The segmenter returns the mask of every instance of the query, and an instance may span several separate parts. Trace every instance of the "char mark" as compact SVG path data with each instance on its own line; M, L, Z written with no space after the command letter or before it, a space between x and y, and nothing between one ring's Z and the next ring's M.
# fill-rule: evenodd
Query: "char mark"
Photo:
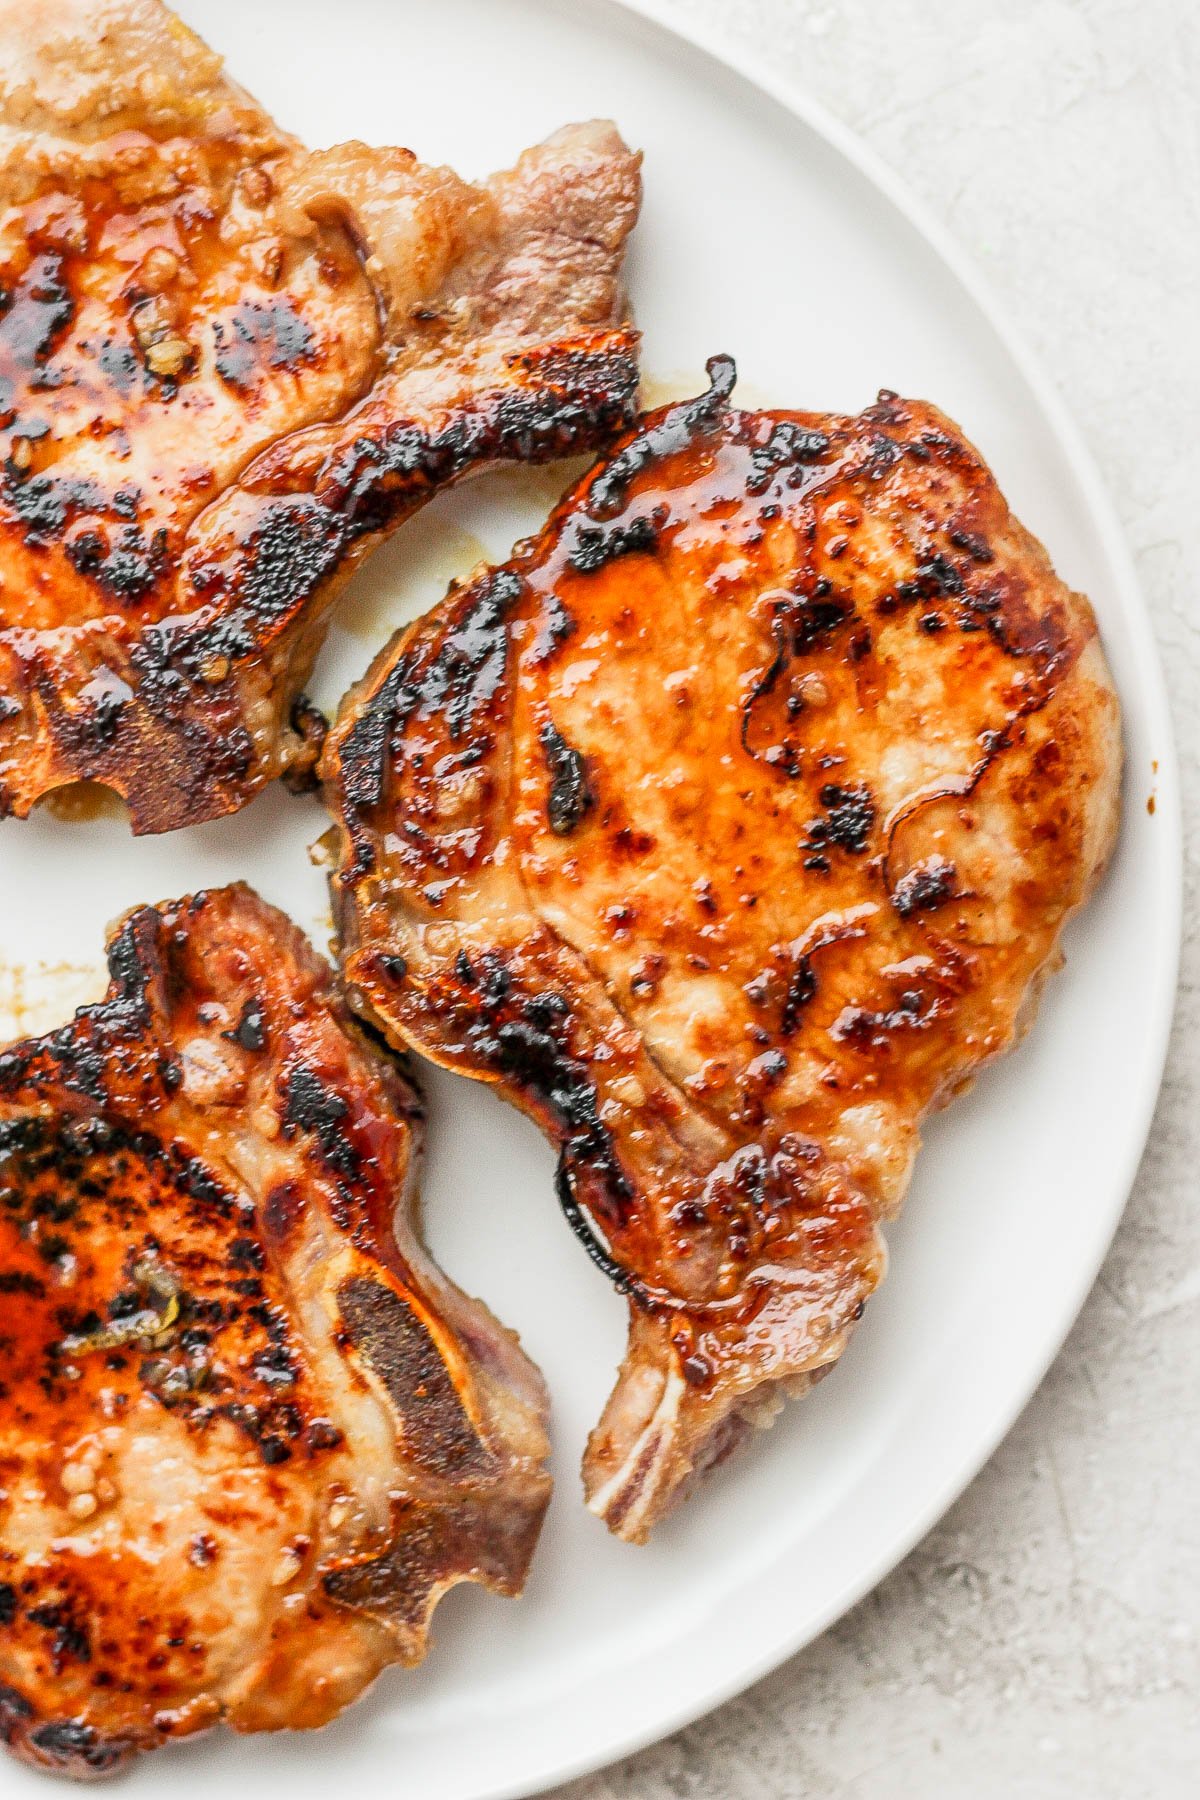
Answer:
M956 871L952 862L935 855L917 864L898 880L891 894L892 902L900 916L907 918L917 913L936 909L955 896Z
M165 655L195 679L221 659L232 661L251 655L264 634L316 591L332 573L345 551L347 538L344 522L319 500L305 493L264 498L256 510L253 523L231 558L227 548L215 559L194 564L189 572L192 589L201 606L223 605L223 611L173 630L163 629ZM236 571L236 592L230 589L230 569Z
M59 1674L68 1662L85 1663L91 1662L91 1646L86 1627L71 1611L67 1605L46 1603L29 1609L26 1615L28 1621L50 1634L49 1652L55 1673Z
M523 377L458 409L436 430L403 420L392 422L374 436L364 433L331 461L312 494L290 493L262 496L253 521L240 542L192 564L185 574L201 611L200 619L162 634L162 655L194 679L217 659L238 660L254 653L265 631L280 627L304 607L356 543L389 529L436 491L481 464L499 461L543 462L603 443L628 420L638 374L631 346L620 351L577 349L527 357Z
M995 560L994 553L987 541L982 535L960 528L951 528L947 533L949 540L955 547L964 551L978 564L989 564Z
M611 1133L600 1118L597 1092L588 1064L571 1049L571 1006L567 996L552 990L525 996L514 993L511 976L500 956L488 953L476 966L464 955L458 964L458 978L468 990L464 1027L472 1058L522 1088L547 1109L563 1143L564 1153L573 1163L587 1163L604 1173L609 1198L619 1218L632 1194L618 1160Z
M103 1775L115 1770L130 1754L134 1746L127 1740L102 1737L93 1727L78 1718L45 1722L28 1732L29 1743L44 1759L70 1773L82 1773L86 1775Z
M957 567L940 552L930 552L917 566L911 578L896 585L896 594L904 601L929 600L961 597L966 589L963 576Z
M588 574L595 573L617 558L633 554L654 552L663 520L664 509L657 508L654 516L636 517L625 525L616 524L606 528L576 522L572 547L567 557L567 565L577 573Z
M783 1036L789 1037L794 1034L800 1022L804 1010L815 996L818 984L810 956L804 955L799 958L789 978L781 1015L780 1031Z
M937 998L930 999L918 989L901 992L892 1008L874 1009L851 1005L846 1007L830 1028L830 1035L835 1041L846 1044L863 1054L873 1051L889 1051L891 1038L898 1032L924 1028L936 1017L940 1007Z
M808 821L802 848L823 857L829 848L841 848L854 855L863 853L867 847L875 821L875 806L865 783L847 787L828 782L821 788L818 796L825 813Z
M736 366L732 358L719 354L705 364L710 386L704 394L669 408L651 423L644 425L601 470L588 490L587 511L594 520L614 517L623 507L633 482L650 466L684 450L699 437L717 429L736 381Z
M619 1228L627 1219L634 1194L620 1161L613 1135L600 1117L598 1092L587 1063L571 1049L571 1007L566 997L552 990L518 998L502 960L494 954L482 957L479 968L460 956L457 976L470 993L463 1032L473 1062L496 1071L545 1107L561 1141L555 1188L566 1221L592 1260L620 1292L651 1312L673 1301L654 1291L615 1258L593 1228L577 1189L580 1176L590 1175L594 1181L592 1211L597 1201L607 1216L607 1225Z
M339 879L349 886L374 868L375 853L364 817L382 803L396 741L412 718L444 712L449 739L458 743L475 727L502 691L507 667L507 619L525 591L522 578L509 568L488 572L469 592L463 609L435 645L420 636L406 649L339 747L339 771L343 812L355 854Z
M830 438L819 430L804 428L794 421L782 420L777 422L768 441L751 451L751 473L745 487L751 495L762 495L778 473L788 470L787 486L795 487L803 483L805 467L821 460L830 448Z
M59 338L74 317L74 302L64 279L62 256L42 253L34 258L25 274L13 289L8 291L0 318L0 376L12 387L23 375L27 378L47 360Z
M265 1009L259 996L251 996L244 1002L237 1025L232 1030L222 1033L222 1037L250 1053L260 1053L266 1045Z
M213 331L216 348L215 365L218 375L231 386L244 388L252 384L261 366L295 371L299 364L313 360L313 339L308 326L289 301L282 299L269 304L247 301L240 304L228 318L213 321Z
M791 778L801 773L800 747L787 738L762 750L752 740L755 710L775 691L782 676L793 660L816 649L824 648L837 630L855 616L852 604L835 593L830 582L824 577L816 583L813 593L794 593L781 598L772 606L771 629L774 652L771 662L756 681L742 707L740 734L743 749L756 760L766 762ZM799 715L801 702L790 696L783 711L789 721Z
M163 528L148 533L139 525L140 495L135 488L123 487L110 492L89 478L43 474L26 476L9 462L0 477L0 499L24 528L25 542L37 548L62 539L66 556L75 569L117 602L133 603L143 598L160 580L166 567L167 535Z
M325 1084L314 1069L298 1062L289 1069L285 1082L284 1133L290 1137L302 1130L315 1138L325 1162L335 1173L348 1179L356 1178L360 1170L360 1157L357 1149L342 1129L350 1108L345 1098Z
M786 616L792 654L797 656L827 645L835 632L855 614L852 603L834 592L828 580L823 578L816 583L812 595L800 594L796 596L795 604L787 609Z
M547 804L548 817L551 829L558 836L570 836L594 804L594 795L589 784L585 759L579 750L568 744L552 722L548 721L541 728L539 740L546 759L551 778Z

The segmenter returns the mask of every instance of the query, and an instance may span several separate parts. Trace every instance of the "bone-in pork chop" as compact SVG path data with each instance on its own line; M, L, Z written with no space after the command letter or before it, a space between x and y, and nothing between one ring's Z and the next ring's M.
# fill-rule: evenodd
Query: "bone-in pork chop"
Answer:
M568 127L479 187L402 151L351 144L310 155L222 74L220 61L157 0L0 0L0 813L24 814L47 791L79 779L100 780L126 797L136 831L160 831L233 811L277 774L312 768L321 722L301 697L337 588L369 548L441 487L492 462L540 461L603 442L628 419L636 384L635 340L625 321L619 268L639 202L638 161L606 123Z
M353 1699L387 1663L419 1661L437 1598L462 1579L519 1592L548 1497L544 1387L509 1333L435 1269L417 1238L414 1168L420 1120L418 1099L401 1067L354 1026L327 967L291 922L241 886L130 914L109 942L110 994L63 1029L0 1053L0 1735L24 1759L71 1775L103 1774L134 1752L223 1721L243 1731L320 1725Z
M345 706L323 764L341 852L334 885L351 998L397 1038L447 1066L492 1082L536 1118L560 1150L560 1201L597 1262L630 1298L629 1354L584 1461L589 1503L623 1536L640 1540L689 1482L836 1360L884 1269L880 1227L903 1199L924 1111L949 1099L1026 1024L1067 916L1088 896L1114 837L1120 760L1118 710L1087 601L1065 588L962 433L931 406L886 395L859 417L737 411L729 402L733 365L714 359L710 393L649 417L561 503L544 533L395 640Z

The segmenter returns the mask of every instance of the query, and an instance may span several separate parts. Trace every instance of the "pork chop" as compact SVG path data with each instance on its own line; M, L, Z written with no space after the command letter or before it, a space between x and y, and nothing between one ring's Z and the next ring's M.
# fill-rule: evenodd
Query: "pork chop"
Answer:
M157 0L0 0L0 813L24 815L45 792L79 779L102 781L126 798L136 831L163 831L235 810L277 774L312 768L321 724L301 696L337 590L369 548L443 486L491 463L545 460L601 443L628 419L636 386L635 336L626 325L620 262L639 204L638 160L604 122L566 128L481 186L419 163L409 151L350 144L310 155L223 74L220 61Z
M472 1579L509 1595L520 1590L548 1497L544 1387L512 1336L434 1267L417 1238L414 1171L420 1103L402 1067L353 1025L327 966L289 920L241 886L130 914L110 938L110 993L63 1029L0 1051L0 1396L0 1735L25 1760L73 1776L107 1773L133 1753L222 1721L242 1731L321 1725L349 1702L389 1663L421 1660L433 1606L450 1585Z
M1118 708L1087 600L1065 588L962 433L932 406L886 394L858 417L735 410L729 359L713 359L709 393L650 416L564 499L543 533L395 639L345 704L322 765L337 829L335 896L351 1000L399 1042L497 1087L538 1121L559 1149L559 1199L592 1257L630 1300L629 1353L584 1461L588 1502L622 1536L640 1540L689 1483L836 1361L885 1268L880 1227L901 1205L925 1112L961 1091L979 1065L1013 1045L1057 956L1060 928L1095 883L1115 834L1120 760Z

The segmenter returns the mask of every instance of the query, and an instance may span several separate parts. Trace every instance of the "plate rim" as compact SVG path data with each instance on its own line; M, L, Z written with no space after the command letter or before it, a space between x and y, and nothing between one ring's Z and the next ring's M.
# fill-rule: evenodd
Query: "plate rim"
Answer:
M889 202L927 244L979 312L1019 371L1073 472L1132 621L1139 658L1139 684L1149 700L1158 738L1154 812L1161 821L1164 880L1161 903L1166 930L1156 959L1151 1050L1142 1065L1119 1175L1112 1183L1107 1227L1090 1256L1083 1258L1043 1352L1006 1407L992 1414L971 1453L823 1608L797 1628L773 1632L760 1654L723 1673L661 1713L653 1726L638 1726L608 1738L604 1748L585 1749L529 1775L472 1789L472 1800L524 1800L617 1763L661 1741L734 1699L812 1643L879 1585L928 1534L982 1471L1039 1390L1077 1320L1115 1238L1145 1154L1165 1072L1176 1005L1182 948L1183 836L1178 751L1157 636L1128 541L1095 458L1047 369L993 294L983 273L934 212L860 135L794 80L771 69L764 54L730 39L718 28L686 16L672 0L604 0L605 9L639 20L771 98L831 148Z

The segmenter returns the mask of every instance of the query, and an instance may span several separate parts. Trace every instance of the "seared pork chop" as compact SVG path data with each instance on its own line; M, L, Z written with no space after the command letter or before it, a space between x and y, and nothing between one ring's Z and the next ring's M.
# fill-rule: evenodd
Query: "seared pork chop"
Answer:
M600 444L628 419L636 386L635 337L626 325L619 268L639 202L638 160L606 123L567 128L479 187L400 150L351 144L310 155L223 75L220 61L157 0L0 0L0 812L24 815L43 793L80 778L101 781L126 797L136 831L161 831L235 810L280 772L312 768L321 722L300 697L338 587L369 548L441 487L492 462L539 461Z
M544 1386L510 1334L436 1270L418 1240L414 1178L420 1103L401 1067L354 1026L328 969L293 923L241 886L130 914L109 941L110 993L63 1029L0 1052L0 1395L0 1734L24 1759L74 1776L106 1772L134 1752L222 1721L242 1730L319 1726L352 1700L387 1663L419 1661L436 1600L458 1580L476 1580L508 1595L520 1590L548 1496Z
M899 1208L924 1112L950 1098L1026 1024L1065 919L1085 899L1107 856L1117 820L1119 713L1087 600L1065 588L962 433L933 407L886 394L859 417L737 411L729 402L733 365L715 358L709 394L650 416L560 504L544 533L395 639L345 706L323 762L340 854L334 887L351 999L395 1037L444 1065L491 1082L534 1117L560 1149L559 1199L591 1255L630 1299L629 1354L584 1461L588 1501L620 1535L641 1540L687 1484L836 1361L885 1267L880 1225Z

